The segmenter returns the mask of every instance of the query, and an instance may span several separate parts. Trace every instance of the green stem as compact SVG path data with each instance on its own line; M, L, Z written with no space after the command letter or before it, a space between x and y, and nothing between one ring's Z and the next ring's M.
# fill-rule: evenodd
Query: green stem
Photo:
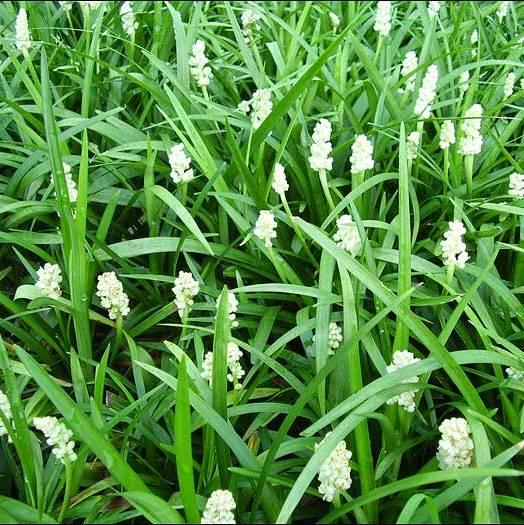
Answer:
M444 156L443 177L443 183L444 189L446 192L449 186L449 180L448 176L449 170L449 148L444 149Z
M58 518L58 522L62 523L66 511L68 507L71 494L72 476L72 470L70 462L67 459L65 465L66 476L66 480L64 496L62 504Z
M253 132L253 128L251 125L250 131L247 148L246 152L246 156L245 161L247 166L249 167L249 160L251 148Z
M181 320L182 326L181 334L180 335L179 344L180 348L185 349L184 342L184 340L186 332L186 327L189 315L190 309L189 307L186 307L183 312L183 315Z
M327 180L327 177L326 170L320 170L319 173L320 180L322 188L328 202L328 205L332 211L335 207L329 188Z
M374 59L374 64L376 64L379 58L383 43L383 37L380 35L378 39L377 47Z
M471 197L473 192L473 162L474 158L473 155L467 155L465 158L466 184L467 182L467 193L468 197Z
M352 174L352 190L354 190L364 182L365 176L365 171L361 172ZM363 195L360 195L354 199L354 203L357 210L362 220L365 213L364 206Z
M115 326L116 332L113 350L113 356L116 356L117 351L120 346L122 339L122 333L123 319L121 314L119 313L116 320L116 328Z
M446 282L448 286L451 286L454 274L455 265L453 264L447 267Z

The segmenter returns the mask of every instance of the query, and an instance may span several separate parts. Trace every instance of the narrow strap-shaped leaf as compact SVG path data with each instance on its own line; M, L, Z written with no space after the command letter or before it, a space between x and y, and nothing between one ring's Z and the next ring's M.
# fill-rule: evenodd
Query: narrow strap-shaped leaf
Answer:
M186 364L186 358L185 355L182 359L178 368L178 381L176 394L174 448L177 462L176 464L177 472L186 518L189 523L199 523L200 517L197 507L194 482L191 431L191 418L189 396L189 383Z
M134 497L130 500L143 515L154 523L184 523L179 513L158 497L153 496L149 489L142 480L128 464L110 442L102 434L91 421L77 406L65 392L59 387L30 355L19 347L14 346L18 357L47 396L64 418L75 433L76 437L84 442L100 460L104 464L115 480L131 493L141 493L142 497ZM150 504L154 498L155 505Z
M215 331L213 343L212 393L212 404L213 408L221 417L227 421L227 403L228 343L230 331L229 327L228 310L228 291L225 285L218 301L218 309L215 321ZM231 465L231 460L228 447L218 435L216 441L217 458L220 478L224 489L229 485L229 479L230 475L228 469Z
M212 249L200 230L197 224L185 206L173 195L165 188L161 186L156 185L146 190L153 193L164 202L177 214L188 229L203 246L210 255L214 255Z

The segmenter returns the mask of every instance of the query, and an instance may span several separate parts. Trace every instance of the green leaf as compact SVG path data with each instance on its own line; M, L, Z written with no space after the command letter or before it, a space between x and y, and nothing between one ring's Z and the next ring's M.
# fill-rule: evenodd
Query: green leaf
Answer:
M197 508L193 472L193 464L191 430L191 419L189 397L189 384L186 363L186 357L183 357L178 368L178 381L176 395L175 424L174 433L174 447L177 463L176 463L179 486L184 504L184 510L188 523L200 523L200 516Z
M212 250L195 221L184 205L179 201L168 190L163 187L155 185L156 186L146 189L154 194L164 202L177 214L188 229L203 246L206 250L208 254L213 256L214 254Z
M179 513L172 509L161 499L153 496L147 486L122 457L110 442L101 433L90 420L77 406L65 392L59 387L30 355L20 348L15 346L16 353L20 360L31 374L37 383L57 409L63 416L79 440L85 441L85 445L95 454L106 467L116 481L122 485L126 490L135 496L133 501L139 511L148 519L154 523L184 523ZM147 502L155 501L151 507ZM137 498L137 493L143 496Z

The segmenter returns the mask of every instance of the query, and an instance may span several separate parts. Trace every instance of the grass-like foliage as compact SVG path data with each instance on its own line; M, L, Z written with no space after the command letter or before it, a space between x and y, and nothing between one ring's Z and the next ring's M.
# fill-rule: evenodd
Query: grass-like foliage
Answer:
M524 68L524 2L134 2L1 2L0 7L0 436L0 521L7 523L227 522L260 523L520 523L524 516L522 436L524 429Z

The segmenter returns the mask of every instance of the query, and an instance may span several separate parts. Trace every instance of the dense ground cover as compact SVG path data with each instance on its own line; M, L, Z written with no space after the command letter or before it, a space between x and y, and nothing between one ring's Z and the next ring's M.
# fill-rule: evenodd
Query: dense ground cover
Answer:
M2 436L0 522L114 523L126 520L160 522L254 522L522 523L524 508L522 437L524 429L524 294L523 2L156 2L1 2L0 9L2 52L0 63L0 432Z

